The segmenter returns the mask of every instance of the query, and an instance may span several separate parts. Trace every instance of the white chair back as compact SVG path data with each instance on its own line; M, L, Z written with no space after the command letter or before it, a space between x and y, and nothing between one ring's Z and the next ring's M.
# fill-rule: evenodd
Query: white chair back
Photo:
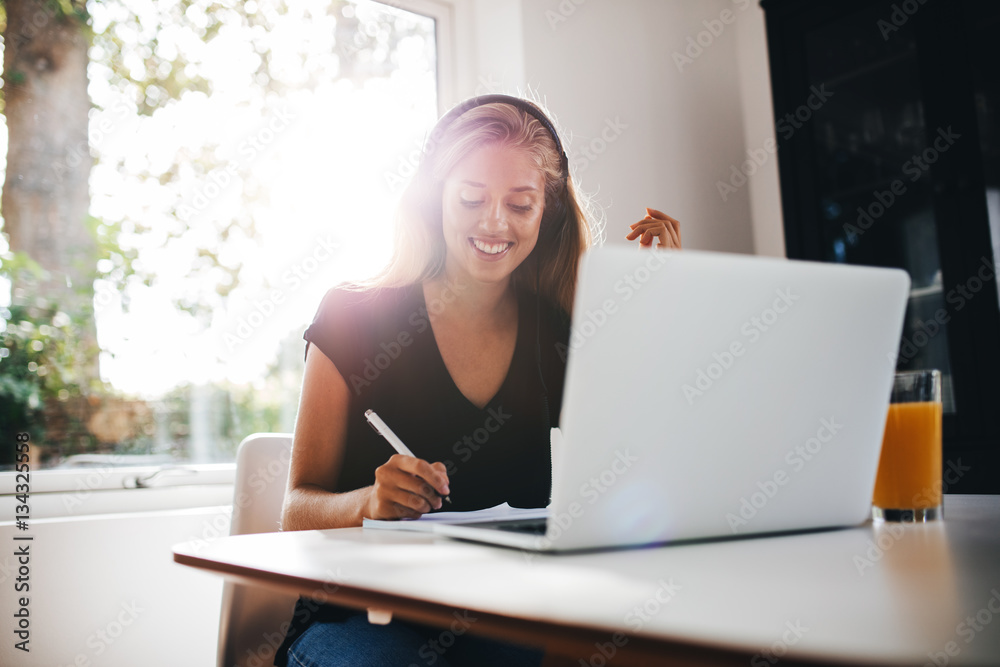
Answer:
M271 667L277 649L284 637L284 630L291 618L296 596L277 592L264 588L228 582L224 584L220 618L218 667ZM282 506L286 489L292 441L292 434L258 433L249 436L242 441L237 452L231 535L279 531Z

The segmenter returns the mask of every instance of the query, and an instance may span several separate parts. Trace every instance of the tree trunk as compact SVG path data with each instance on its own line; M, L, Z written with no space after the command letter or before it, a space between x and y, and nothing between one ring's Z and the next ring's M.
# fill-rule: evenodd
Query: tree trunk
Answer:
M81 10L81 16L65 16L52 0L9 0L5 3L7 23L4 35L4 79L5 113L9 138L6 178L2 193L2 211L11 251L23 251L49 273L42 281L32 284L15 282L12 295L16 302L30 303L38 297L54 302L78 324L81 349L96 350L96 329L93 316L93 282L96 270L96 243L87 224L89 201L88 179L92 163L88 143L88 119L90 103L87 91L88 36L81 1L72 3ZM81 360L84 378L98 378L97 355Z

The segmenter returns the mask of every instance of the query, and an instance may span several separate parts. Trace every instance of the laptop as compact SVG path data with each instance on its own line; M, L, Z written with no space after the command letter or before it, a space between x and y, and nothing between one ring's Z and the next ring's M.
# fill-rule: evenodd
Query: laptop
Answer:
M658 544L670 542L856 525L868 519L910 282L906 271L711 252L656 250L619 246L592 249L582 258L568 347L556 351L568 355L561 417L562 445L553 449L552 495L546 518L434 526L435 532L452 537L536 551L559 551Z

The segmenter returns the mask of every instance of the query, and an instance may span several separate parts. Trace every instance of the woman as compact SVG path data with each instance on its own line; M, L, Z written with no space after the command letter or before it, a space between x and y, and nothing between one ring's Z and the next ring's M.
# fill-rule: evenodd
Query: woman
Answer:
M579 259L593 241L580 196L575 191L562 145L551 122L537 106L520 98L492 95L466 100L443 117L430 136L420 167L401 200L395 254L387 269L370 284L329 290L306 334L306 365L282 520L283 530L320 529L361 525L363 518L387 519L414 518L442 507L442 499L449 496L448 510L475 510L506 502L517 507L547 506L551 481L548 427L557 426L565 365L556 345L565 345ZM538 665L543 651L462 634L443 653L438 649L441 630L396 619L384 627L368 624L365 613L300 598L275 665L424 665L432 657L436 665ZM646 217L632 225L626 237L647 246L680 248L679 222L649 208ZM371 407L416 454L409 458L397 454L365 424L364 412Z

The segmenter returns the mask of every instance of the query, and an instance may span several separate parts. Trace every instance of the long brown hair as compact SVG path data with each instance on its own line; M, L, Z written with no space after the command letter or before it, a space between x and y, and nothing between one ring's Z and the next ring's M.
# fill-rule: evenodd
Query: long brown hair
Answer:
M498 144L520 150L531 157L545 179L545 205L537 243L528 258L513 271L512 278L514 287L535 292L537 279L539 294L570 313L572 308L578 267L582 253L593 244L595 235L588 220L590 201L576 189L569 174L563 187L560 157L551 134L535 117L509 104L491 103L474 107L461 115L436 136L431 136L415 175L402 194L396 216L395 248L389 263L381 273L358 286L363 288L404 286L436 277L443 271L446 253L442 215L443 182L452 169L471 152L485 145Z

